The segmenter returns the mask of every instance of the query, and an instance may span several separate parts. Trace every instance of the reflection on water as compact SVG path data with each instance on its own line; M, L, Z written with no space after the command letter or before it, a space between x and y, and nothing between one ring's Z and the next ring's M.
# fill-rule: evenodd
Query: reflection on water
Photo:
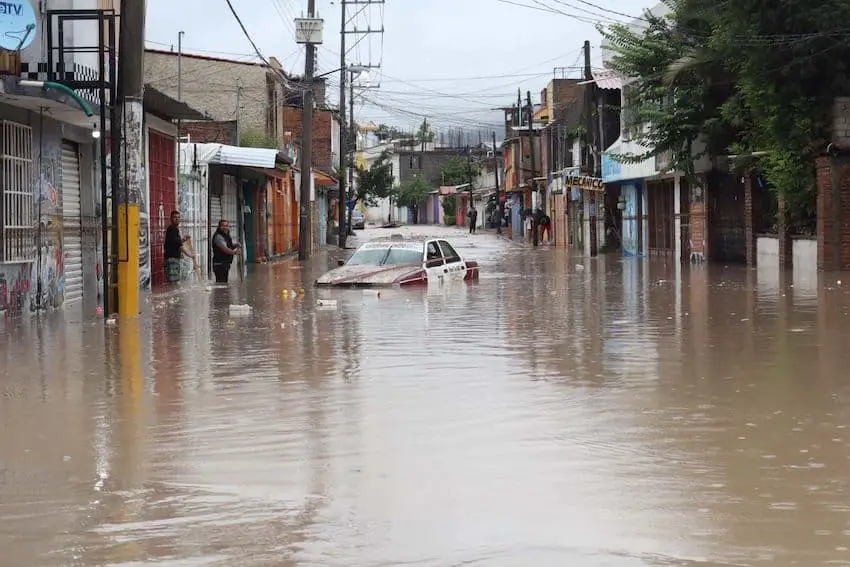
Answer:
M460 250L483 261L483 275L478 285L384 292L380 298L354 290L321 291L339 302L337 310L317 311L311 281L335 259L323 256L304 268L289 262L257 269L248 286L217 289L190 288L152 298L147 316L106 329L93 320L10 325L4 330L0 384L0 566L136 565L149 560L172 566L361 565L850 565L850 430L850 386L846 377L850 361L850 293L835 283L795 285L800 280L729 267L682 267L674 262L572 258L561 250L504 247L491 235L457 236ZM227 305L246 302L256 310L248 317L231 318Z

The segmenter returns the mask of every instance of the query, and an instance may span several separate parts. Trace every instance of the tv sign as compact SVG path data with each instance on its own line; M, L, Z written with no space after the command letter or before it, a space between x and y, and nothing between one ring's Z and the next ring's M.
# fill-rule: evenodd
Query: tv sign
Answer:
M36 35L36 15L30 0L0 1L0 48L9 51L19 51L31 45Z

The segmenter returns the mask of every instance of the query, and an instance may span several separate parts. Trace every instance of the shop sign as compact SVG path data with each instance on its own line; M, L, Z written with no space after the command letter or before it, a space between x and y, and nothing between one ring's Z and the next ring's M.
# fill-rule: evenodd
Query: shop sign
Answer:
M604 183L603 179L589 176L568 176L566 180L567 185L571 187L576 187L584 190L599 191L604 191Z

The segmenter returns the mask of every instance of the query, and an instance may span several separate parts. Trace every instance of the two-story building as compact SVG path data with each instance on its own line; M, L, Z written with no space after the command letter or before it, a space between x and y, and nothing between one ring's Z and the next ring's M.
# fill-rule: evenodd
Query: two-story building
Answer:
M264 63L163 50L147 49L145 67L146 80L173 96L177 96L207 114L212 120L208 122L190 122L180 125L186 142L222 144L226 146L271 147L286 151L293 144L301 146L302 97L304 85L301 78L288 75L274 56L269 59L271 68ZM314 115L312 157L314 199L311 203L313 233L311 237L312 246L323 246L329 242L336 230L337 171L339 167L340 122L335 112L325 107L325 79L316 79L313 84L317 109ZM254 209L265 199L272 199L263 182L244 180L237 183L254 204ZM293 176L300 175L301 165L297 163L284 183L293 188L297 199L298 189ZM243 211L254 210L244 198L234 198ZM272 219L275 225L297 224L298 219ZM258 234L255 239L259 242L267 240L267 236ZM268 256L257 250L256 258L260 260ZM284 206L276 210L290 210ZM251 181L247 190L245 181Z
M109 54L118 46L108 44L110 36L117 40L117 0L53 0L49 2L22 1L20 10L3 18L0 45L4 50L0 63L0 192L0 310L12 315L101 302L104 280L121 256L112 247L112 178L109 110L113 104L117 77L110 76ZM140 238L141 287L147 287L159 268L152 260L157 250L157 235L164 234L164 223L155 224L147 213L152 202L160 201L168 209L176 200L176 142L175 119L201 119L201 114L148 86L145 90L145 189L141 195L142 227ZM101 25L107 33L99 34Z

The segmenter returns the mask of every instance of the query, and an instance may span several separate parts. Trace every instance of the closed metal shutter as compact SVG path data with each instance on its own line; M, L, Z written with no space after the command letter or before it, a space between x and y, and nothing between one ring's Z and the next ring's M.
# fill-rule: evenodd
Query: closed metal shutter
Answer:
M82 248L81 199L80 168L77 144L63 142L61 150L62 158L62 206L63 228L63 247L65 290L65 302L71 302L83 299Z

